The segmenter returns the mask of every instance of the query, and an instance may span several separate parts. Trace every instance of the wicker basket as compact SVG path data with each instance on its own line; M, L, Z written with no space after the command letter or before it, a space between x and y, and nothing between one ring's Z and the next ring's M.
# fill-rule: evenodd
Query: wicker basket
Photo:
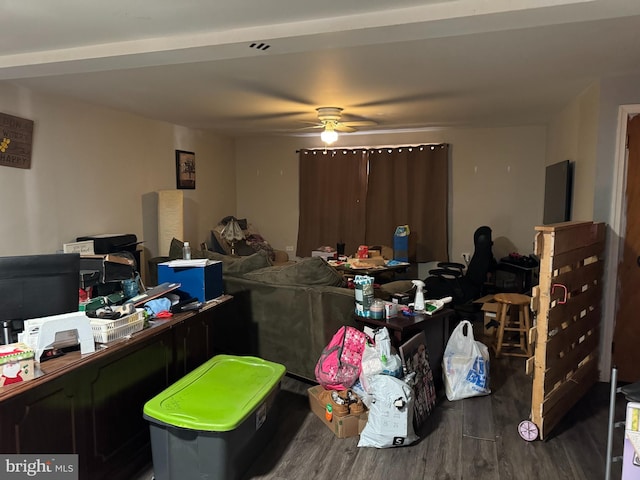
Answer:
M144 325L144 309L137 309L135 313L114 320L98 319L91 319L90 322L95 342L102 343L108 343L118 339L124 338L134 333L142 330Z

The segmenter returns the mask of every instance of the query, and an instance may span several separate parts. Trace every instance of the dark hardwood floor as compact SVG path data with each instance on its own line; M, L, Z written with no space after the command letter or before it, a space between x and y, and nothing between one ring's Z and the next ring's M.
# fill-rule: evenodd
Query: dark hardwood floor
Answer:
M524 374L524 359L502 358L491 362L491 395L450 402L442 395L428 421L418 433L421 439L412 446L386 449L357 448L358 437L339 439L310 411L306 391L311 385L288 377L284 379L279 398L281 408L279 429L273 439L243 478L268 480L323 479L373 480L382 479L502 480L551 479L604 479L608 418L609 384L599 383L579 402L545 441L525 442L517 432L518 423L530 416L531 379ZM621 454L623 434L622 428L615 432L614 453ZM620 479L622 464L614 462L611 479ZM616 410L618 418L624 415L624 398L620 398ZM152 478L149 470L141 475L140 479Z

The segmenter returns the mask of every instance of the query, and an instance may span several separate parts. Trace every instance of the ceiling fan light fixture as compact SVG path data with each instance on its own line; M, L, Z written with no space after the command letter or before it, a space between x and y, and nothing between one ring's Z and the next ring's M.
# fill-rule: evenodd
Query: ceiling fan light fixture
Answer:
M320 136L322 141L326 144L333 144L338 138L338 134L335 130L333 124L327 123L325 127Z

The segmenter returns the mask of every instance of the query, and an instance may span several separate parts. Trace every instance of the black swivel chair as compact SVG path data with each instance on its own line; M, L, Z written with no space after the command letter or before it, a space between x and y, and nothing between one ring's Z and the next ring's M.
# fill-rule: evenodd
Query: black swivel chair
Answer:
M447 262L438 263L437 268L429 271L430 276L425 279L425 298L440 298L452 296L451 306L460 312L473 311L470 307L473 301L486 294L486 285L491 273L495 271L496 263L492 250L493 241L491 235L491 228L487 226L481 226L474 232L474 252L467 267L459 263Z

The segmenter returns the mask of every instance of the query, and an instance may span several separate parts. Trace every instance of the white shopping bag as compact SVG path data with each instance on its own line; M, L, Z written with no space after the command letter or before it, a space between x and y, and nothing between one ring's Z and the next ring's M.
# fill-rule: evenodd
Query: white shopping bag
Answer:
M445 350L443 360L443 377L447 399L452 401L470 397L490 394L489 381L489 352L487 346L480 342L475 340L471 323L465 320L460 322L451 335Z
M365 447L386 448L410 445L419 439L413 429L413 391L403 380L387 375L374 375L371 379L374 400L370 407L367 424L360 435L358 447Z
M398 377L402 377L402 362L394 347L392 347L389 335L388 329L384 327L374 332L374 343L367 342L364 349L361 364L360 381L365 391L370 394L373 393L370 383L370 379L375 375L384 374Z

